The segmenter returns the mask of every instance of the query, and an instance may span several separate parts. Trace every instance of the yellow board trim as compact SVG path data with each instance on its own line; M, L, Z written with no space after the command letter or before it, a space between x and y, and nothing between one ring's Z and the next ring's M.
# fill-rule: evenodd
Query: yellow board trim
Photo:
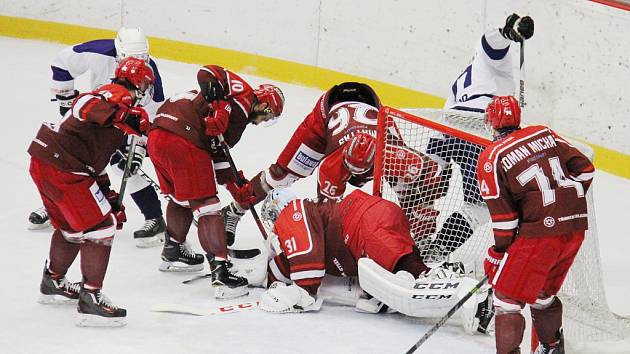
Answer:
M212 63L227 67L234 71L272 79L278 81L326 90L339 82L350 81L358 81L367 83L375 89L385 104L395 107L415 108L413 107L441 108L446 100L436 96L402 87L362 77L284 60L214 47L160 38L149 37L152 56L187 63L202 65ZM61 23L6 16L0 16L0 36L49 41L70 44L80 43L98 38L113 38L117 32L113 31ZM598 145L589 144L595 151L595 164L597 168L630 179L630 156Z

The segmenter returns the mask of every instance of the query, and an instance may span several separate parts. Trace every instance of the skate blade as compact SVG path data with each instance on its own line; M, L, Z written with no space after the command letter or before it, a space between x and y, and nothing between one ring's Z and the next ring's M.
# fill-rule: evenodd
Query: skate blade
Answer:
M136 247L139 248L149 248L163 245L164 241L164 233L161 233L151 237L141 238L135 238Z
M161 265L159 266L159 270L163 272L196 272L201 271L205 268L203 263L196 265L189 265L185 263L181 262L171 262L163 261Z
M249 290L247 286L238 287L236 288L231 288L227 286L223 285L213 285L214 293L214 297L217 299L230 299L238 297L247 295L249 294Z
M38 303L46 305L74 305L77 303L78 299L73 299L60 295L48 295L40 294L40 296L37 301Z
M27 222L27 229L30 230L42 230L50 227L51 226L50 219L42 224L34 224L30 222Z
M125 326L127 324L126 317L106 317L95 315L88 314L78 313L75 321L75 325L79 327L104 327L117 328Z

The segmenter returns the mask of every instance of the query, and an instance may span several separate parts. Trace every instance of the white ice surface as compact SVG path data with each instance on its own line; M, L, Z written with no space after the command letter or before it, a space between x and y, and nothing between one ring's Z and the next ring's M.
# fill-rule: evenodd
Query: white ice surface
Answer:
M401 353L408 349L433 324L434 320L415 320L396 315L369 315L356 313L350 308L325 305L319 313L272 315L257 310L227 315L203 317L154 313L149 310L154 303L173 302L197 306L217 304L211 297L211 288L206 280L188 285L180 284L190 274L165 274L157 271L161 248L141 249L134 247L132 234L144 221L130 198L126 199L129 221L116 237L103 291L116 303L128 309L128 326L118 329L75 328L73 321L76 310L71 306L46 306L36 303L41 273L48 250L51 231L26 231L26 218L41 203L28 173L28 157L26 150L42 120L58 120L57 105L49 102L50 62L62 45L0 37L0 104L4 125L0 142L0 195L3 199L0 215L2 250L0 258L0 353L150 353L154 354L167 353ZM630 246L627 219L630 209L630 181L598 171L595 185L599 234L607 295L612 308L620 314L629 315L627 257ZM250 177L275 159L296 126L311 109L321 91L282 83L288 104L280 122L271 128L249 127L233 153L239 167ZM422 353L494 353L494 338L484 336L467 336L456 324L448 324L434 335L422 348ZM158 59L167 96L196 87L196 66ZM261 241L252 219L248 215L239 227L239 244L248 247ZM314 195L315 181L310 178L296 183L294 189L302 196ZM79 281L78 259L67 274L70 280ZM199 245L193 228L188 238L199 252ZM253 85L268 81L260 78L245 76ZM248 299L255 299L261 290L255 290ZM222 190L223 201L230 200ZM239 300L221 302L229 305ZM145 169L153 173L148 163Z

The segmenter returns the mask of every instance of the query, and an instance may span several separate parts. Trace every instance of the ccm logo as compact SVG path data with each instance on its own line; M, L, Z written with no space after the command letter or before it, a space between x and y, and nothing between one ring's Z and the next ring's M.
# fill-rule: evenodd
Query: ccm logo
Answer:
M450 299L452 296L452 294L447 295L441 294L442 295L434 294L420 294L418 295L414 295L413 294L412 299L420 299L435 300Z
M439 290L454 289L458 287L460 283L458 282L451 283L445 282L447 283L416 283L413 288L415 289L426 290L424 289L433 290Z

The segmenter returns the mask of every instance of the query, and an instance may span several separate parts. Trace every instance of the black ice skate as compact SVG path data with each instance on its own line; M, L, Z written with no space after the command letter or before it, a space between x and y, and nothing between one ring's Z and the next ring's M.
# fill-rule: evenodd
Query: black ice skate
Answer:
M559 334L559 338L558 342L553 345L545 344L540 343L536 350L533 354L563 354L565 353L564 346L564 340L562 330L560 330Z
M75 324L81 327L121 327L126 325L126 309L120 308L112 304L111 300L104 295L99 289L91 289L81 288L79 296L79 300L77 308L78 314Z
M493 303L492 298L492 291L493 290L489 289L487 297L484 301L479 303L477 309L475 316L479 320L477 331L484 334L487 334L493 331L494 326L492 322L494 315Z
M42 229L46 228L50 226L50 220L47 212L44 207L41 207L36 210L30 213L28 220L28 224L27 228L30 230L35 230Z
M64 304L75 303L79 297L79 293L81 286L81 282L72 283L67 280L65 276L55 277L49 272L46 265L43 272L42 280L40 284L40 291L41 295L38 302L42 304Z
M222 214L226 232L227 236L227 245L230 246L234 245L236 228L240 220L245 213L238 211L234 203L230 203L229 205L222 208Z
M248 282L245 278L232 274L229 269L228 262L223 260L216 260L210 256L209 258L211 273L212 285L214 289L214 296L218 299L228 299L246 295L248 294Z
M134 232L134 238L137 248L145 248L154 247L163 244L165 236L166 225L164 220L162 216L154 219L150 219L146 220L143 226L138 230Z
M169 272L194 272L203 270L204 266L204 259L203 255L194 253L185 242L181 244L171 240L167 233L165 231L165 241L161 257L163 261L159 268L160 271Z

